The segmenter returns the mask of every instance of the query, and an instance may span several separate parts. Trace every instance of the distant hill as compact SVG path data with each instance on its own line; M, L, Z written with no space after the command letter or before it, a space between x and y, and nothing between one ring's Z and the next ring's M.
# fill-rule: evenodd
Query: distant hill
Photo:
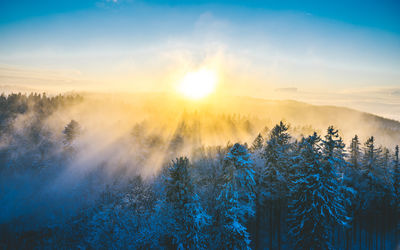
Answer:
M209 120L217 119L218 115L225 114L234 114L243 116L251 122L254 128L254 132L258 132L262 130L264 126L270 127L282 120L286 121L294 127L310 127L323 134L329 125L333 125L339 129L344 138L346 143L356 134L364 141L368 137L372 135L376 137L378 143L391 147L400 143L400 122L371 114L344 107L311 105L306 103L290 100L269 100L247 97L234 97L230 96L220 97L215 96L207 99L207 101L191 101L175 95L163 93L142 93L140 94L112 95L107 97L114 101L122 100L134 108L138 112L144 114L154 114L158 117L168 117L172 116L179 117L183 112L190 113L196 112L208 115ZM95 95L89 94L88 99L103 99L105 95Z
M319 106L291 100L268 100L248 97L220 96L212 96L202 101L193 101L185 99L180 96L166 93L107 94L97 93L82 93L84 101L76 104L64 105L62 109L54 111L53 115L46 120L46 125L59 135L69 121L76 120L89 131L93 131L95 137L102 135L111 138L117 135L126 136L137 124L142 124L150 134L159 136L166 140L170 140L181 134L189 138L187 142L193 145L219 145L230 141L251 142L260 131L265 137L268 130L282 120L290 124L292 135L297 137L310 134L316 131L323 136L327 127L332 125L339 129L346 144L356 133L363 142L370 136L375 136L377 143L391 148L400 143L400 122L375 115L343 107L331 106ZM25 126L32 116L19 117L13 126ZM12 109L19 110L14 104L9 107L5 103L2 107L6 113ZM54 108L49 104L42 103L38 107L45 110ZM17 100L15 105L22 105Z

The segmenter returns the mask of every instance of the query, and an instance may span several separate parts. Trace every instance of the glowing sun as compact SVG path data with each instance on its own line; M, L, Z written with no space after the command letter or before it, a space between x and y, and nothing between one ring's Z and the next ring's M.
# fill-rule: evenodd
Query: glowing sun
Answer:
M215 89L217 81L217 76L215 72L211 70L205 69L201 69L194 72L190 72L185 75L181 81L179 85L178 90L185 96L192 99L200 99L205 97L212 93Z

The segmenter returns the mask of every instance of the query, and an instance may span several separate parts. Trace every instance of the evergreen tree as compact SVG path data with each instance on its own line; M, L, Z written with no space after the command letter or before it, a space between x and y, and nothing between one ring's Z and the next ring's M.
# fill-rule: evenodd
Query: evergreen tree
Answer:
M269 247L274 248L272 239L275 238L274 233L277 233L277 246L278 250L281 246L281 238L282 213L286 206L288 191L287 186L292 164L292 148L291 137L288 131L289 127L281 121L281 122L272 129L270 133L270 137L266 144L263 157L265 160L266 165L263 172L261 173L260 184L264 190L262 193L265 198L266 204L268 208L269 221L270 243Z
M263 178L265 170L265 162L262 156L264 147L264 139L260 132L252 144L251 150L252 154L251 153L251 158L254 164L255 177L256 185L254 190L255 198L254 202L255 204L255 215L253 219L252 230L254 233L254 244L256 249L260 247L261 235L262 221L265 216L264 216L263 212L263 208L265 200L265 187L263 187Z
M350 165L356 169L360 168L359 167L359 162L361 154L360 149L360 144L359 139L357 135L355 135L354 138L352 138L350 146Z
M394 194L394 184L392 181L393 181L391 177L392 177L390 173L391 171L391 163L392 165L391 159L390 152L388 148L384 147L383 149L383 153L382 160L380 166L380 167L382 171L383 178L382 182L383 181L385 185L386 193L388 195Z
M344 172L347 168L347 163L344 158L345 153L344 151L345 145L337 130L332 126L328 126L327 133L324 140L321 140L322 144L322 151L324 158L323 164L324 163L328 171L332 170L341 175L338 177L343 181Z
M270 135L270 139L266 143L266 145L263 156L266 162L264 177L264 184L266 184L267 190L267 194L269 198L273 200L285 196L286 183L289 171L290 163L290 152L291 146L290 141L291 137L288 132L288 126L281 121L280 124L276 125L271 131Z
M394 218L395 222L395 228L396 226L395 232L396 238L395 236L395 241L397 241L400 228L400 222L399 224L400 216L400 170L399 151L399 147L400 146L396 145L393 160L393 174L394 194L394 201L395 205L394 210L395 208L394 215L395 214Z
M334 148L338 149L340 140L335 139L335 130L328 130L328 134L325 141L322 142L322 149L320 144L321 138L315 133L311 136L302 139L300 143L300 155L296 162L296 171L290 183L291 191L291 200L289 204L289 214L288 218L289 232L293 238L294 244L297 249L331 249L332 247L329 237L331 231L334 226L339 224L344 225L348 219L345 215L344 198L341 185L333 165L329 161L335 157Z
M349 148L349 162L348 167L345 168L343 172L344 174L344 181L347 186L351 186L352 188L357 190L359 189L359 185L361 174L361 162L360 164L362 154L361 153L359 138L356 134L352 139Z
M337 130L333 126L329 126L324 140L321 140L322 144L322 149L324 170L328 173L333 175L331 179L326 180L331 182L329 185L336 187L335 191L337 191L337 197L338 207L346 208L352 204L354 189L346 185L347 184L344 180L344 171L348 168L348 164L345 160L345 145ZM337 210L338 218L344 218L347 211L343 210ZM343 224L344 221L338 221L339 224Z
M384 147L382 151L383 153L382 161L382 165L381 166L385 169L383 170L387 171L390 165L390 152L388 148Z
M400 201L400 170L399 151L399 147L400 146L396 145L393 160L393 179L395 194L397 198L398 201ZM400 202L399 203L396 204L399 204Z
M264 144L264 139L261 134L262 133L259 133L253 142L251 148L251 152L255 152L258 151L262 149Z
M372 135L370 138L368 138L364 145L364 150L363 165L366 170L370 172L374 172L379 165L379 164L381 160L381 153L382 151L380 147L377 148L375 145L375 139Z
M236 143L230 150L225 157L224 162L222 181L223 182L221 192L218 198L219 204L219 216L217 219L217 223L220 227L216 233L216 240L217 244L221 244L221 247L231 249L245 249L250 248L250 240L248 231L246 227L247 219L254 214L253 206L254 204L254 194L253 190L255 185L253 163L250 158L250 155L245 146Z
M382 161L382 155L381 157L382 149L375 146L375 138L372 136L368 138L364 145L363 166L363 185L361 188L362 199L364 203L362 207L366 208L369 206L378 206L381 198L385 195L384 194L383 177L381 165Z
M329 126L327 130L327 133L325 137L325 140L322 140L322 144L323 146L322 148L324 157L328 164L333 164L332 168L340 169L345 163L346 165L344 158L344 152L345 144L344 144L342 139L339 135L338 130L334 129L334 127L333 126Z
M171 204L174 211L174 218L177 229L174 235L175 239L174 243L178 246L182 246L189 249L200 249L205 248L205 236L202 230L204 226L208 223L208 217L200 205L197 194L194 191L194 187L188 170L189 166L189 162L188 158L180 157L169 166L168 175L166 179L166 195L167 201Z
M79 123L74 120L71 120L68 124L63 131L63 133L65 137L65 143L68 144L69 144L76 138L80 131L80 127Z

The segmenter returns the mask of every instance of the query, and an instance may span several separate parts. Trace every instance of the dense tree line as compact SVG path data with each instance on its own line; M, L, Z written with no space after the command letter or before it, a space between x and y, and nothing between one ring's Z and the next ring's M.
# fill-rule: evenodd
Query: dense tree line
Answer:
M72 205L61 199L62 219L30 224L23 213L12 216L12 221L2 215L0 229L0 246L6 248L35 248L168 249L383 249L393 249L399 241L400 201L400 166L398 145L393 150L377 145L373 135L362 144L356 134L347 147L336 128L330 126L322 136L315 131L308 136L294 136L290 134L288 124L281 122L270 129L265 129L259 133L251 144L243 143L228 144L224 146L197 147L191 155L180 156L178 149L186 136L179 132L167 143L151 134L146 135L138 124L132 129L131 139L140 141L142 158L146 158L146 150L165 144L168 151L161 170L153 177L144 179L139 175L128 174L123 169L109 173L100 167L86 176L80 197L84 202L70 210L63 208ZM2 141L7 139L8 145L1 148L1 184L0 199L4 204L13 194L8 186L16 185L11 177L27 171L44 178L55 178L77 153L74 142L84 132L78 121L73 120L64 126L62 143L53 142L48 132L41 125L41 121L61 106L82 101L80 96L60 96L32 95L0 96ZM30 112L40 114L22 135L9 127L17 115ZM2 205L3 214L10 212Z

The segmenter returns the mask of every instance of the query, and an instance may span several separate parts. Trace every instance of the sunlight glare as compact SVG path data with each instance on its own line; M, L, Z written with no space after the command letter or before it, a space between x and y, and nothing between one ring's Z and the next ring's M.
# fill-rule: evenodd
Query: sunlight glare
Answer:
M205 97L212 93L215 89L217 81L217 77L215 72L211 70L206 69L202 69L194 72L190 72L185 75L180 83L179 87L179 91L185 96L192 99L200 99Z

